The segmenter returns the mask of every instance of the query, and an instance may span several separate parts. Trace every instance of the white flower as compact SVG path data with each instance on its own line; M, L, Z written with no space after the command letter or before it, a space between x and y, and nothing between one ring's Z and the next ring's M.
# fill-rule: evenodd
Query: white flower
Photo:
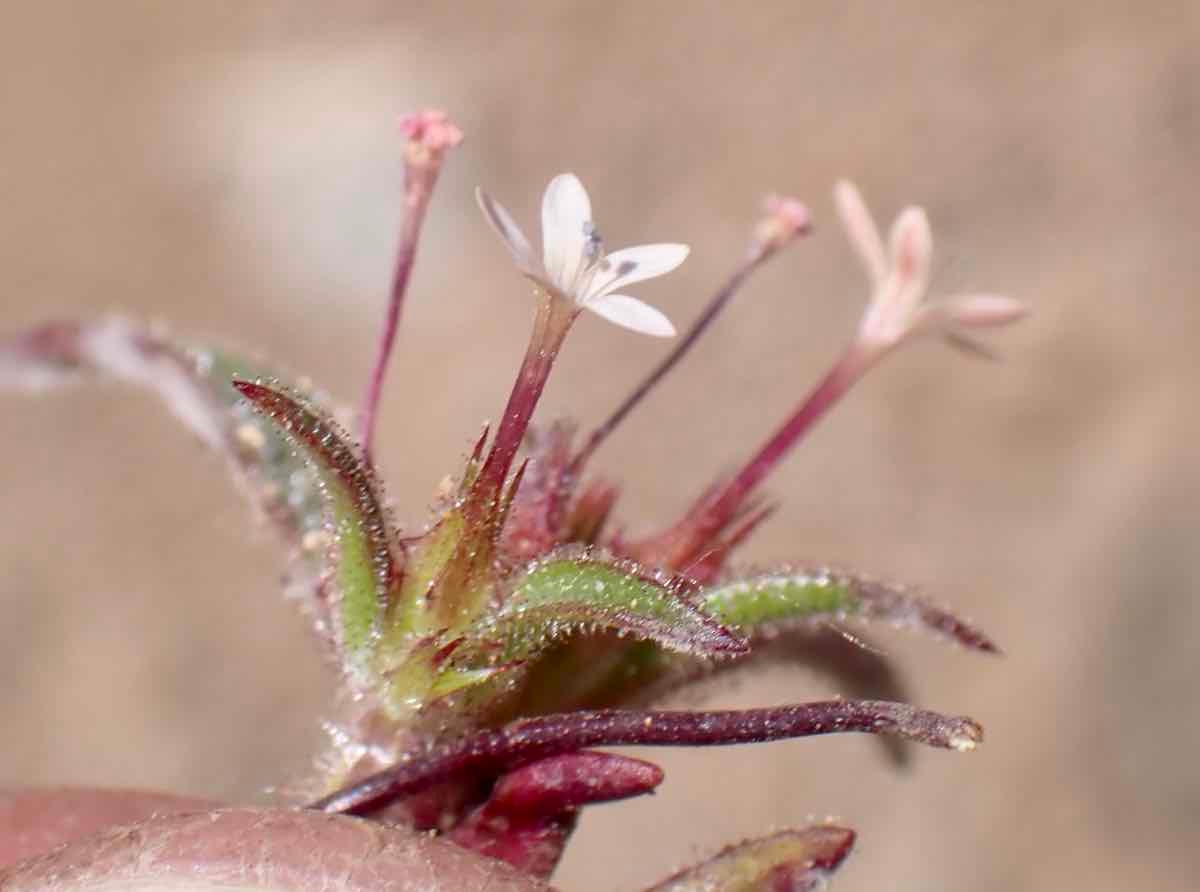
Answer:
M962 295L936 303L924 303L929 283L932 257L932 236L926 212L918 207L907 207L899 214L890 231L886 250L878 228L856 187L847 180L835 185L835 202L850 241L866 267L874 293L860 323L859 339L874 348L886 350L915 335L937 332L954 345L987 354L988 350L967 334L968 329L1003 326L1023 317L1029 311L1025 304L1007 297L990 294Z
M566 299L621 326L652 336L671 337L677 332L664 314L634 297L616 293L617 288L666 274L679 266L688 255L690 247L680 244L653 244L627 248L605 255L602 240L592 221L590 201L581 181L572 174L559 174L547 185L542 204L543 255L539 260L524 234L502 206L479 188L475 193L484 215L510 251L521 272L559 298Z

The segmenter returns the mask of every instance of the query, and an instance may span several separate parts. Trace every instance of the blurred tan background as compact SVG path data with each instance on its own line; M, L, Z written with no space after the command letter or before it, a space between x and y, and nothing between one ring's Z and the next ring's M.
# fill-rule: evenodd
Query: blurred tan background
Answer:
M485 419L499 411L527 335L526 291L474 207L470 190L484 183L532 228L544 182L568 168L584 178L611 243L686 240L695 252L680 272L638 291L684 325L741 250L763 192L788 191L810 203L820 229L758 277L691 360L605 449L599 464L629 481L623 512L635 530L666 520L764 435L822 370L855 323L865 280L833 220L828 191L837 176L855 177L882 218L911 201L929 207L939 259L935 293L985 288L1030 300L1036 318L1002 337L1005 364L971 363L932 344L904 352L851 396L771 483L785 505L745 559L823 558L920 584L994 633L1008 656L989 660L946 649L924 636L883 635L922 704L976 716L987 725L987 746L970 758L924 750L898 775L862 737L663 755L669 778L657 798L589 812L556 880L568 890L633 889L730 839L832 813L862 831L839 890L1190 889L1200 862L1200 729L1196 535L1200 480L1195 451L1200 207L1200 5L1192 3L543 3L267 2L194 4L117 1L7 5L0 37L0 330L119 309L260 347L354 401L368 368L398 212L398 113L430 104L447 107L469 135L444 174L414 278L382 428L382 461L402 517L419 524L428 495ZM0 412L1 783L115 783L245 799L304 771L331 688L301 621L276 593L282 554L268 531L255 532L222 470L143 393L87 389L38 400L5 397ZM662 345L587 318L572 337L541 410L598 419L657 357ZM819 677L773 669L712 693L720 705L778 702L833 693Z

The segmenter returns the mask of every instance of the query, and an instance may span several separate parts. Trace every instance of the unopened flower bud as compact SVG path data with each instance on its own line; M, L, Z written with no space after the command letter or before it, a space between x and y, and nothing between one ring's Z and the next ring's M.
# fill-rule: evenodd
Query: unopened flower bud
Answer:
M406 162L415 165L440 164L442 157L447 150L460 144L463 138L462 130L442 110L425 110L402 117L399 128L409 141L406 151Z
M799 236L807 234L811 231L811 216L806 206L794 198L772 194L767 196L764 203L765 216L760 220L754 234L756 245L764 250L773 251L780 249Z

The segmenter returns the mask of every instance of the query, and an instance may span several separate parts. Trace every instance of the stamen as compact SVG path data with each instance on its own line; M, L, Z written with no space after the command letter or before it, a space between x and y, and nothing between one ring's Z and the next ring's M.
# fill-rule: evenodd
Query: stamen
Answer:
M592 221L585 221L583 229L585 239L584 258L588 265L593 263L602 258L604 242L602 237Z

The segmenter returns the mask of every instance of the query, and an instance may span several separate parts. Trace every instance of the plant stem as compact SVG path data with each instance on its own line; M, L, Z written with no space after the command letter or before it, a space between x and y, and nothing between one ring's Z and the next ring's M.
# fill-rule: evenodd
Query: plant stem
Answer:
M420 232L428 203L429 193L422 192L423 197L414 201L406 200L406 211L400 234L389 299L382 328L377 345L375 359L370 375L360 414L362 446L365 456L370 459L380 400L387 369L393 349L407 285L413 265Z
M712 504L718 511L737 505L769 474L796 444L840 399L861 376L865 370L859 351L852 347L839 359L786 421L778 427L758 451L742 468L713 498Z
M734 477L694 502L679 525L663 537L669 545L661 559L667 566L679 567L690 563L737 514L744 501L810 429L822 418L877 360L878 354L855 341L843 353L839 359L794 411L763 444Z

